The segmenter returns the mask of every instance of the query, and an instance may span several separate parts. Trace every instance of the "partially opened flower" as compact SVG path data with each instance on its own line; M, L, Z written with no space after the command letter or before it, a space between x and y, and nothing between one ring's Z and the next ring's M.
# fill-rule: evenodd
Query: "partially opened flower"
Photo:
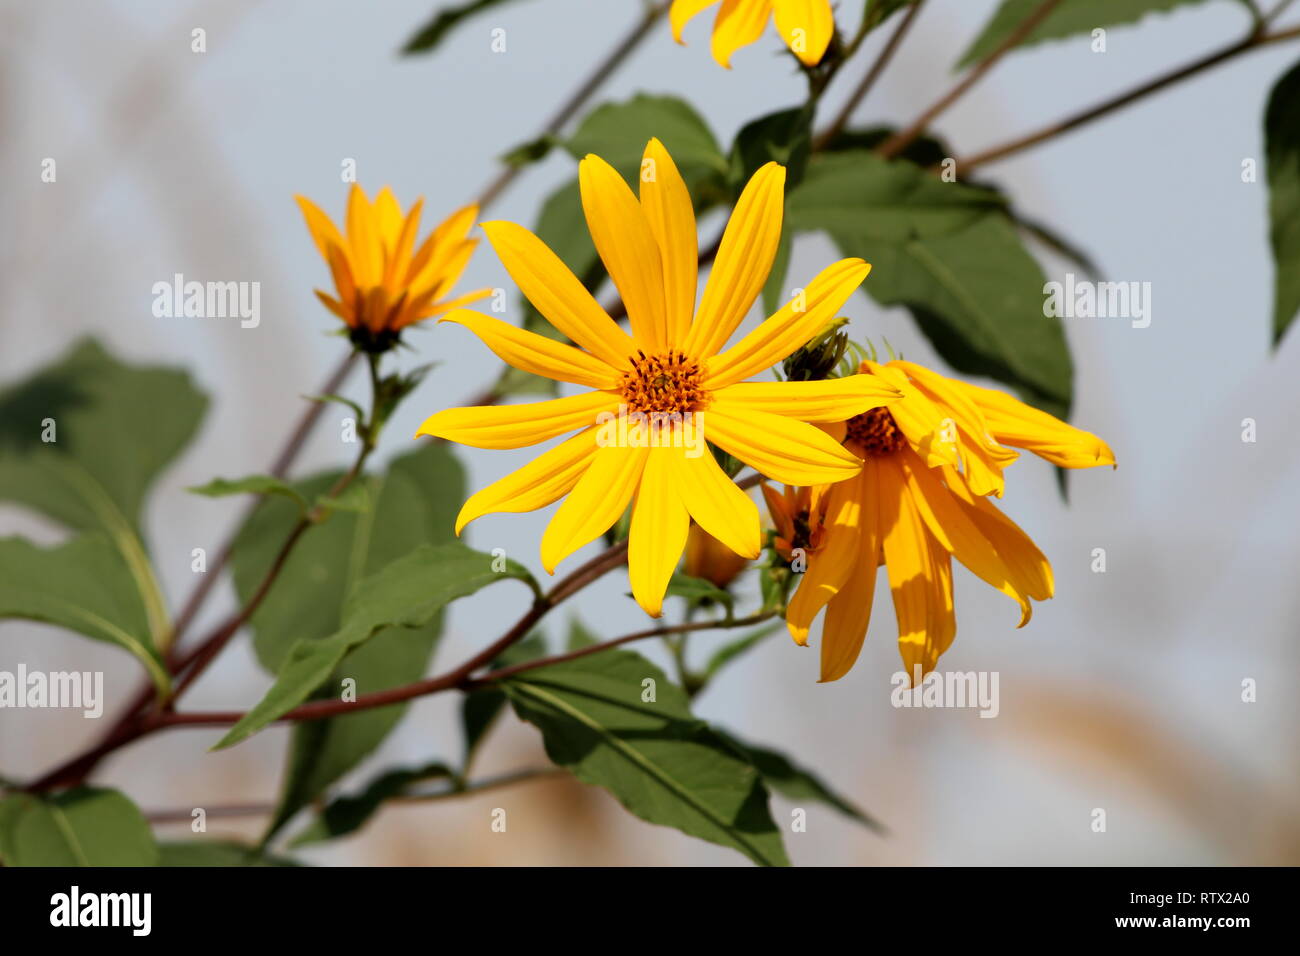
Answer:
M505 222L484 223L485 233L526 297L576 348L466 309L442 319L464 325L505 361L522 370L585 387L580 394L535 404L449 409L429 417L419 432L482 448L518 448L578 431L518 471L471 496L458 515L457 532L483 513L533 511L567 495L542 536L541 559L549 574L563 558L601 535L632 505L628 557L633 596L648 613L658 617L669 578L681 557L691 519L736 553L754 559L760 552L761 532L756 504L719 468L704 438L773 479L793 484L829 484L857 475L860 460L812 423L841 421L899 396L898 390L878 376L859 375L825 382L745 382L799 348L831 320L870 270L862 260L845 259L825 269L793 300L730 348L724 348L763 288L777 249L782 225L784 168L772 162L755 173L736 204L700 302L696 308L698 254L695 216L687 189L665 147L653 139L644 152L639 199L609 163L590 155L580 163L580 195L593 241L627 308L632 334L620 328L558 257L527 229Z
M368 351L382 351L394 344L402 328L491 295L489 288L447 298L467 265L478 240L466 238L479 212L474 204L454 212L416 247L423 201L419 198L405 215L387 186L370 202L359 185L354 183L349 194L344 235L321 209L304 196L296 197L310 232L333 276L335 296L316 289L317 297L348 326L354 344Z
M771 20L775 19L776 28L791 51L807 66L816 65L822 58L834 35L834 22L830 0L722 0L713 28L711 45L714 58L721 65L729 69L732 54L738 49L756 42ZM719 0L674 0L669 15L675 39L681 44L683 28L688 21Z
M805 645L813 619L826 608L821 641L821 681L834 681L848 672L859 655L870 620L877 567L886 565L898 624L900 651L909 676L928 674L955 636L951 559L955 558L981 579L1014 599L1021 607L1020 627L1029 621L1033 600L1046 600L1054 594L1051 566L1029 537L985 496L1003 494L1003 469L1019 456L1010 446L1022 447L1066 469L1115 464L1113 453L1102 440L1000 392L955 381L914 363L897 360L884 365L865 361L860 371L900 389L903 399L854 417L830 430L865 465L858 477L818 490L805 508L767 492L778 530L803 524L820 532L807 554L807 568L787 609L787 623L795 642Z

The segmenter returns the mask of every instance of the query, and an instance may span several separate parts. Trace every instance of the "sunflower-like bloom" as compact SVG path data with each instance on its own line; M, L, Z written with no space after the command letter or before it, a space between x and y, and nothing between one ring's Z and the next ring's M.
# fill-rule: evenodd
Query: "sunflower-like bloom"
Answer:
M884 364L864 362L860 371L899 389L904 398L827 429L864 463L859 477L823 488L790 490L783 496L765 487L765 495L786 554L799 547L807 566L787 611L788 628L796 643L805 645L813 619L826 607L822 634L820 680L833 681L847 673L859 655L871 615L877 567L886 565L898 624L900 653L909 676L928 673L955 637L951 558L955 557L979 578L1020 603L1020 627L1029 621L1033 600L1046 600L1054 594L1051 565L1027 535L986 497L1003 495L1003 470L1019 456L1011 446L1026 449L1060 466L1075 469L1116 463L1111 450L1101 439L1000 392L959 382L916 364L899 360Z
M491 289L480 289L452 299L446 298L468 264L478 240L466 238L478 215L477 205L462 207L441 223L416 247L423 199L417 199L405 216L389 188L382 188L372 204L360 186L353 183L348 199L345 237L322 210L306 197L296 196L311 235L333 276L336 296L315 290L322 303L348 326L354 343L368 351L381 351L391 346L404 327L490 296Z
M823 270L801 294L724 352L724 347L759 295L772 264L781 232L785 170L773 162L754 173L731 216L697 310L698 254L695 215L686 186L665 147L653 139L644 152L638 198L608 162L588 155L579 166L580 195L592 240L627 308L632 334L621 329L555 254L529 230L502 221L482 225L490 241L525 296L576 348L470 310L460 310L441 320L465 325L506 362L522 370L582 386L588 391L536 404L448 409L431 416L418 432L481 448L515 448L533 445L578 430L576 435L543 453L530 464L470 497L458 515L456 531L484 513L533 511L566 496L541 538L541 561L549 574L564 558L605 532L632 504L628 556L633 595L647 613L659 617L666 585L682 554L691 519L737 554L756 559L761 549L761 524L754 501L721 471L704 438L769 477L792 484L829 484L857 475L860 459L812 423L841 421L900 396L897 390L878 376L858 375L825 382L745 382L798 349L828 323L866 276L870 266L858 259L845 259Z
M711 48L715 60L725 68L730 68L730 58L735 51L758 40L770 20L774 19L782 39L801 62L808 66L814 66L821 60L834 35L834 22L830 0L723 0L713 27ZM674 0L669 15L676 42L682 43L682 31L688 21L719 0Z

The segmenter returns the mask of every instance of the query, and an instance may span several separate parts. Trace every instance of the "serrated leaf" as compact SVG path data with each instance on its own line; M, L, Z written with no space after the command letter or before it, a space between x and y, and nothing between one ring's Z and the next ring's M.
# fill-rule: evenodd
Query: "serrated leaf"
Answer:
M306 499L289 483L269 475L252 475L237 479L216 478L204 485L186 489L192 493L214 498L240 494L277 495L293 501L305 512L308 506Z
M6 867L111 866L155 866L159 860L159 852L148 823L135 805L117 790L83 787L47 797L24 794L14 794L0 801L0 858Z
M25 619L66 627L85 636L122 647L142 662L161 695L169 694L170 677L150 639L147 614L128 567L106 534L94 533L81 536L59 546L43 549L19 537L0 539L0 618Z
M447 604L500 580L513 579L532 582L528 570L509 560L501 572L494 570L495 557L456 543L435 546L425 545L357 583L344 607L342 628L325 639L300 639L290 650L274 684L262 700L237 723L213 749L227 748L245 739L306 700L310 694L331 676L347 655L380 632L392 628L416 629L428 625Z
M1269 196L1270 236L1276 270L1273 325L1273 345L1277 345L1300 309L1300 64L1297 64L1276 83L1270 95L1264 119Z
M431 763L420 767L402 768L386 771L372 780L358 794L334 798L313 822L291 841L290 846L296 847L346 836L360 830L386 801L407 791L412 784L429 780L455 777L450 768L441 763Z
M496 7L504 5L513 0L469 0L461 5L436 11L434 16L416 31L404 45L401 52L406 55L431 52L444 41L447 36L464 21Z
M1204 2L1204 0L1064 0L1019 44L1020 48L1082 35L1091 35L1093 30L1136 23L1147 15ZM970 66L994 52L1041 4L1043 0L1004 0L956 65L960 68Z
M788 865L780 834L768 811L768 794L757 771L728 742L691 714L686 696L653 664L633 652L611 650L520 674L501 682L518 716L541 729L548 757L584 782L607 788L630 812L650 823L674 827L689 835L738 850L760 865ZM654 680L655 700L647 703L642 698L645 680Z

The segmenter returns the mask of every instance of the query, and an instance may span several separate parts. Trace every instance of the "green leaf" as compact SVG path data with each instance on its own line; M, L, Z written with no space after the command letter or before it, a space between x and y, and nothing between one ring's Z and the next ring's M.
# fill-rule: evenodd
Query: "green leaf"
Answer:
M358 481L354 481L341 492L333 496L323 495L316 498L315 506L323 512L328 513L339 511L345 511L353 513L363 513L369 510L371 502L365 483Z
M302 511L307 511L308 503L298 490L283 480L267 475L251 475L238 479L216 478L205 485L191 487L186 490L193 493L210 497L220 497L240 494L277 495L287 498L297 503Z
M304 864L286 857L266 853L258 847L227 840L198 841L172 841L159 843L160 858L158 865L164 867L298 867Z
M461 778L467 776L479 747L507 704L505 692L491 686L487 686L466 694L461 703L461 721L464 743L464 755L461 768ZM536 659L545 655L547 651L544 636L539 633L533 633L510 647L491 663L490 669L494 670Z
M727 591L716 586L710 581L688 575L680 571L675 571L667 587L666 596L684 597L690 607L708 603L721 604L726 610L726 614L729 619L734 613L734 597Z
M1204 0L1063 0L1018 46L1023 47L1081 35L1089 35L1096 29L1136 23L1151 13L1170 11L1178 7L1204 2ZM962 68L972 65L995 51L1041 4L1043 0L1004 0L956 66Z
M1264 120L1269 190L1270 236L1276 268L1273 344L1277 345L1300 309L1300 63L1277 82L1270 95Z
M806 182L788 198L792 228L826 230L845 255L862 257L874 266L863 288L881 305L906 305L940 355L957 371L992 377L1019 389L1028 400L1058 416L1067 416L1072 394L1072 366L1060 319L1043 315L1045 277L1008 217L1005 201L992 190L941 181L910 162L887 162L869 153L852 151L825 156L811 164Z
M727 741L690 713L686 696L653 664L633 652L613 650L521 673L501 683L519 717L541 729L548 757L584 782L606 788L632 813L650 823L673 827L689 835L738 850L760 865L788 865L780 834L767 808L768 794L757 771ZM646 679L654 681L656 701L643 700Z
M407 791L412 784L433 779L451 778L455 774L443 763L432 763L421 767L403 768L387 771L375 778L357 795L337 797L329 803L319 817L290 842L293 847L339 838L360 830L386 801Z
M323 639L304 638L292 645L274 685L261 701L233 727L214 749L228 748L261 729L301 703L333 674L347 655L380 632L390 628L420 628L428 625L447 604L502 579L532 580L528 571L516 563L508 560L503 571L494 571L495 558L457 543L434 546L424 545L357 583L344 607L342 626L337 632Z
M768 637L782 628L783 622L778 620L761 626L745 635L718 648L710 658L704 670L704 677L706 681L711 679L727 665L750 650Z
M150 639L146 610L125 561L104 533L85 534L61 545L45 549L17 537L0 539L0 617L38 621L65 627L89 637L120 646L140 660L163 696L169 693L170 677Z
M460 5L437 11L434 16L416 31L402 48L401 52L405 55L431 52L445 39L448 34L466 20L495 7L505 5L513 0L470 0Z
M803 106L773 113L753 121L741 129L732 146L730 162L733 193L738 197L755 172L769 162L776 162L786 167L786 190L793 189L801 181L811 155L812 113Z
M751 760L770 789L791 800L811 800L827 805L879 834L886 832L884 826L856 806L826 786L815 774L793 762L786 756L776 751L744 743L731 734L718 732Z
M47 798L26 794L15 794L0 801L0 859L8 867L101 866L152 866L158 863L159 851L147 822L136 806L124 795L114 790L82 787Z
M546 157L559 142L555 136L548 134L516 146L501 157L501 161L514 168L519 168L538 162Z
M149 616L149 631L156 645L167 639L169 628L165 604L142 542L140 519L144 498L160 473L193 438L208 404L184 371L153 366L132 367L119 362L89 338L77 344L59 361L22 382L0 390L0 499L23 504L76 531L105 531L122 554Z
M571 621L565 650L570 652L599 644L599 637L585 627L581 621L575 617Z
M690 104L679 98L638 93L628 101L605 103L588 114L565 144L569 152L579 160L591 152L605 160L634 184L638 182L644 149L650 139L657 138L663 143L688 186L710 179L723 180L730 167L708 125Z

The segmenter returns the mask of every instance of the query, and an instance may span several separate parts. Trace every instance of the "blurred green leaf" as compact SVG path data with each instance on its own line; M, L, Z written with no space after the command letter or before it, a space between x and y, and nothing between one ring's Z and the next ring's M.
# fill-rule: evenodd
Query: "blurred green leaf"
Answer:
M454 778L453 772L443 763L431 763L424 766L389 770L374 778L358 794L334 798L313 822L292 840L290 845L296 847L346 836L360 830L387 800L405 793L412 784L434 779Z
M571 622L568 637L566 643L566 651L573 651L598 644L600 639L584 625L576 616Z
M494 571L495 558L457 543L422 546L357 583L344 606L340 630L323 639L301 638L289 651L272 688L256 706L224 736L214 749L229 747L247 738L301 703L333 674L346 656L380 632L392 628L418 629L429 624L447 604L500 580L513 579L531 582L531 575L519 564L507 560L504 571Z
M536 139L520 144L509 151L501 157L502 162L514 168L523 167L538 162L546 157L559 142L556 136L548 134Z
M1278 80L1270 95L1264 120L1269 188L1270 237L1275 261L1275 305L1273 323L1273 345L1277 345L1300 309L1300 63Z
M361 481L354 481L342 491L335 496L323 495L318 497L315 502L315 507L326 513L345 511L359 514L368 511L370 507L370 496L365 483Z
M214 498L240 494L279 495L297 503L303 512L307 511L308 503L298 490L287 482L269 475L252 475L237 479L216 478L204 485L187 488L192 493Z
M47 798L23 793L12 795L0 801L0 858L7 867L107 866L118 867L155 866L159 861L159 851L147 822L136 806L120 792L107 789L82 787Z
M727 619L731 618L734 612L734 596L729 592L704 579L691 576L681 571L675 571L667 587L666 596L684 598L691 607L708 603L719 604L725 608Z
M1063 0L1019 45L1023 47L1080 35L1089 35L1096 29L1136 23L1149 14L1205 2L1202 0ZM958 69L970 66L992 53L1040 6L1043 0L1003 0L980 34L958 61Z
M145 497L160 473L193 438L208 404L184 371L154 366L129 366L118 361L90 338L75 345L63 358L20 383L0 389L0 498L30 507L75 531L105 531L123 556L148 613L149 631L156 644L166 639L169 628L166 607L142 542L141 513Z
M638 182L644 149L650 139L657 138L663 143L688 186L697 185L703 180L715 179L720 182L729 172L730 166L708 125L690 104L677 97L638 93L627 101L605 103L588 114L564 145L577 160L593 153L601 157L626 177L633 186Z
M747 756L758 770L768 787L790 800L811 800L827 805L879 834L886 832L882 824L825 785L814 773L796 764L783 754L773 750L744 743L732 734L718 732Z
M711 679L730 663L749 651L771 635L783 627L783 622L778 620L761 626L734 640L724 644L715 651L708 661L704 670L704 677L706 681Z
M803 106L773 113L750 122L738 133L731 150L730 161L730 179L734 195L738 197L754 173L769 162L776 162L786 168L786 191L793 189L801 180L811 155L812 113Z
M65 627L94 639L119 645L141 661L161 694L169 694L170 678L150 637L145 607L121 554L103 533L81 535L62 545L43 549L19 537L0 539L0 617L39 621Z
M159 844L160 857L158 865L164 867L296 867L304 865L286 857L266 853L257 847L227 840L198 840L194 841L168 841Z
M584 782L606 788L632 813L650 823L673 827L689 835L738 850L760 865L788 865L780 833L768 810L768 794L757 771L728 742L691 714L686 696L653 664L633 652L612 650L526 672L501 682L518 716L541 729L548 757ZM644 700L652 685L655 700Z
M450 8L436 10L432 18L416 31L402 48L401 52L405 55L431 52L446 38L448 34L466 20L491 9L515 1L513 0L467 0L469 1Z

